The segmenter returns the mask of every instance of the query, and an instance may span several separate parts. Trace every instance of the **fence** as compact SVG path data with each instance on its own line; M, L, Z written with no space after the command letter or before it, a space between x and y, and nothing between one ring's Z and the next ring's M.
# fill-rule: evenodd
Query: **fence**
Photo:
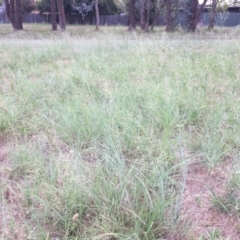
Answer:
M100 25L128 25L128 16L124 15L109 15L107 16L104 15L100 16ZM89 25L95 24L95 17L93 14L85 16L84 19L81 15L73 14L67 14L66 17L66 22L69 24L80 24L82 25L87 24L91 24ZM51 15L49 14L23 14L23 23L51 23ZM0 14L0 23L9 23L9 21L6 15L4 14ZM57 20L58 22L58 18L57 16Z
M240 13L230 12L225 12L221 13L217 13L215 19L215 24L219 26L223 26L232 27L240 25ZM201 20L204 25L208 25L210 16L209 13L203 13L201 17Z
M240 25L240 13L232 12L226 12L224 13L217 13L216 16L216 25L221 26L235 26ZM100 25L120 25L127 26L128 24L128 16L126 15L105 15L100 16ZM88 15L84 18L83 18L79 15L73 14L71 15L66 15L66 22L69 24L80 24L82 25L87 24L91 24L89 25L95 24L95 17L92 13L92 15ZM51 23L51 15L47 14L23 14L23 23ZM205 25L207 25L209 21L209 13L203 13L201 17L201 22ZM5 14L0 14L0 23L9 23L9 21L6 16ZM178 16L177 20L180 25L184 20L184 18L183 14L179 13ZM165 24L165 20L161 17L159 17L157 24L159 25L163 25Z

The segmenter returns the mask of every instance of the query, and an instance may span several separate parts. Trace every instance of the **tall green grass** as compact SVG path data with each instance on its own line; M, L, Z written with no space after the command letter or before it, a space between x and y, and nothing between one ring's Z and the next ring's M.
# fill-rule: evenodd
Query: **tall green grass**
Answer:
M0 131L2 136L10 135L15 144L11 156L12 171L10 180L2 185L2 195L13 183L19 194L16 198L22 213L20 220L15 216L6 200L2 201L3 209L9 208L2 233L2 239L13 239L20 223L24 228L25 236L31 238L46 239L164 239L176 230L184 187L185 169L191 157L198 157L210 168L227 158L236 156L239 148L239 91L240 87L239 64L240 48L237 40L190 40L184 36L178 40L165 40L163 35L134 36L135 33L111 33L110 38L103 31L90 38L78 36L70 38L68 34L52 39L37 40L29 39L0 41L1 56L0 63L1 94L0 99ZM71 220L75 214L79 214L76 220ZM184 230L180 234L184 239Z

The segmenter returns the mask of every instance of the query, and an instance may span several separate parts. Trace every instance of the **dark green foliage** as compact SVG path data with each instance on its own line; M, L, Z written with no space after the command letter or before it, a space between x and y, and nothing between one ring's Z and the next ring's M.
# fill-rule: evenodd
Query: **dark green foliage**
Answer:
M118 6L114 0L103 0L99 2L99 11L100 15L110 15L119 14L123 12L121 8Z
M40 13L49 12L50 12L50 1L46 0L40 0L42 1L38 1L37 4L37 9L38 9Z
M101 15L109 15L118 14L122 12L122 10L117 5L114 0L101 0L99 4L99 10ZM37 9L41 12L39 13L49 12L50 14L50 1L48 0L41 0L37 2ZM72 6L72 1L70 0L64 0L64 5L65 13L68 14L77 14L78 12L73 9ZM89 4L93 1L87 1L77 0L79 1L75 1L77 5L83 2L87 2ZM33 0L23 0L28 2Z
M36 3L35 0L22 0L22 13L29 13L33 11L33 9L34 11L36 7Z
M50 1L48 0L41 0L37 2L37 9L38 9L40 13L49 12L49 13L51 12L50 5ZM75 11L72 9L70 0L64 0L63 3L64 1L64 5L65 13L67 14L69 14Z

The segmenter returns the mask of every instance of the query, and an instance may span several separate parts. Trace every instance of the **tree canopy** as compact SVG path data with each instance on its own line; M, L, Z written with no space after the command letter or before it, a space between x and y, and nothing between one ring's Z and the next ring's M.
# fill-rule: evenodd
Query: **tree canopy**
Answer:
M67 14L80 14L84 16L85 15L89 13L94 11L94 0L63 0L65 12ZM118 14L123 12L121 5L119 7L118 1L114 0L100 0L99 3L99 11L101 15L111 15ZM51 10L50 1L48 0L38 0L36 4L37 8L38 9L40 13L49 12L50 14ZM30 0L24 0L27 1L32 1Z

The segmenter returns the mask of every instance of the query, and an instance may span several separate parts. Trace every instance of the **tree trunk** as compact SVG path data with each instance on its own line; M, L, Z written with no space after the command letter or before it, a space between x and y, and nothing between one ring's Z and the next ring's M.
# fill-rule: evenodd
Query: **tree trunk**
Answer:
M146 11L145 6L145 1L147 0L141 0L141 4L140 15L140 25L142 30L145 30L146 20L145 12L146 13L145 9Z
M16 30L16 25L15 12L15 8L14 10L15 6L14 0L9 0L10 2L10 19L9 19L11 22L13 29L14 30Z
M135 0L130 0L130 4L129 15L129 26L128 30L131 31L135 29L136 29L136 25L135 14Z
M9 3L9 0L5 0L6 13L7 17L11 23L14 30L15 30L15 26L14 15L12 11L12 7L11 0Z
M52 29L53 31L57 30L57 26L56 11L56 0L51 0L51 19Z
M194 0L194 2L192 6L191 13L192 13L190 25L189 31L194 32L196 28L198 20L196 17L197 16L198 0ZM196 21L196 25L195 23Z
M16 30L23 30L22 19L22 7L21 0L16 0L16 26L15 24Z
M209 24L208 29L210 30L214 28L215 22L215 17L217 4L217 0L212 0L212 8L210 16Z
M147 1L146 4L147 9L146 10L146 18L145 29L144 27L145 31L148 31L150 18L150 6L151 8L150 4L151 6L150 0L145 0Z
M99 13L99 1L97 0L95 0L95 7L96 21L96 31L100 30L99 29L100 20Z
M190 14L188 14L187 21L187 30L191 32L195 32L196 28L197 25L200 17L202 13L203 9L206 4L207 0L204 0L204 1L200 6L198 9L198 0L194 0L194 2L191 2L190 9Z
M152 31L157 23L158 19L160 15L160 11L162 10L158 9L154 17L153 21L151 25L151 29Z
M166 0L167 15L166 19L167 21L166 30L167 32L171 32L173 30L173 26L172 11L172 7L171 0Z
M196 27L200 18L201 15L204 7L206 4L207 0L204 0L204 1L200 6L198 10L196 12L195 18L193 22L192 31L193 33L196 29Z
M166 1L165 0L161 0L163 1L160 1L159 8L156 13L154 17L154 19L151 26L151 30L153 30L155 26L156 25L161 12L163 9L165 5Z
M63 0L57 0L58 9L59 13L59 21L60 29L63 31L65 31L66 27L65 13L64 8Z
M8 18L12 25L14 31L15 30L21 30L23 29L22 20L21 0L5 0L6 12L6 14Z

